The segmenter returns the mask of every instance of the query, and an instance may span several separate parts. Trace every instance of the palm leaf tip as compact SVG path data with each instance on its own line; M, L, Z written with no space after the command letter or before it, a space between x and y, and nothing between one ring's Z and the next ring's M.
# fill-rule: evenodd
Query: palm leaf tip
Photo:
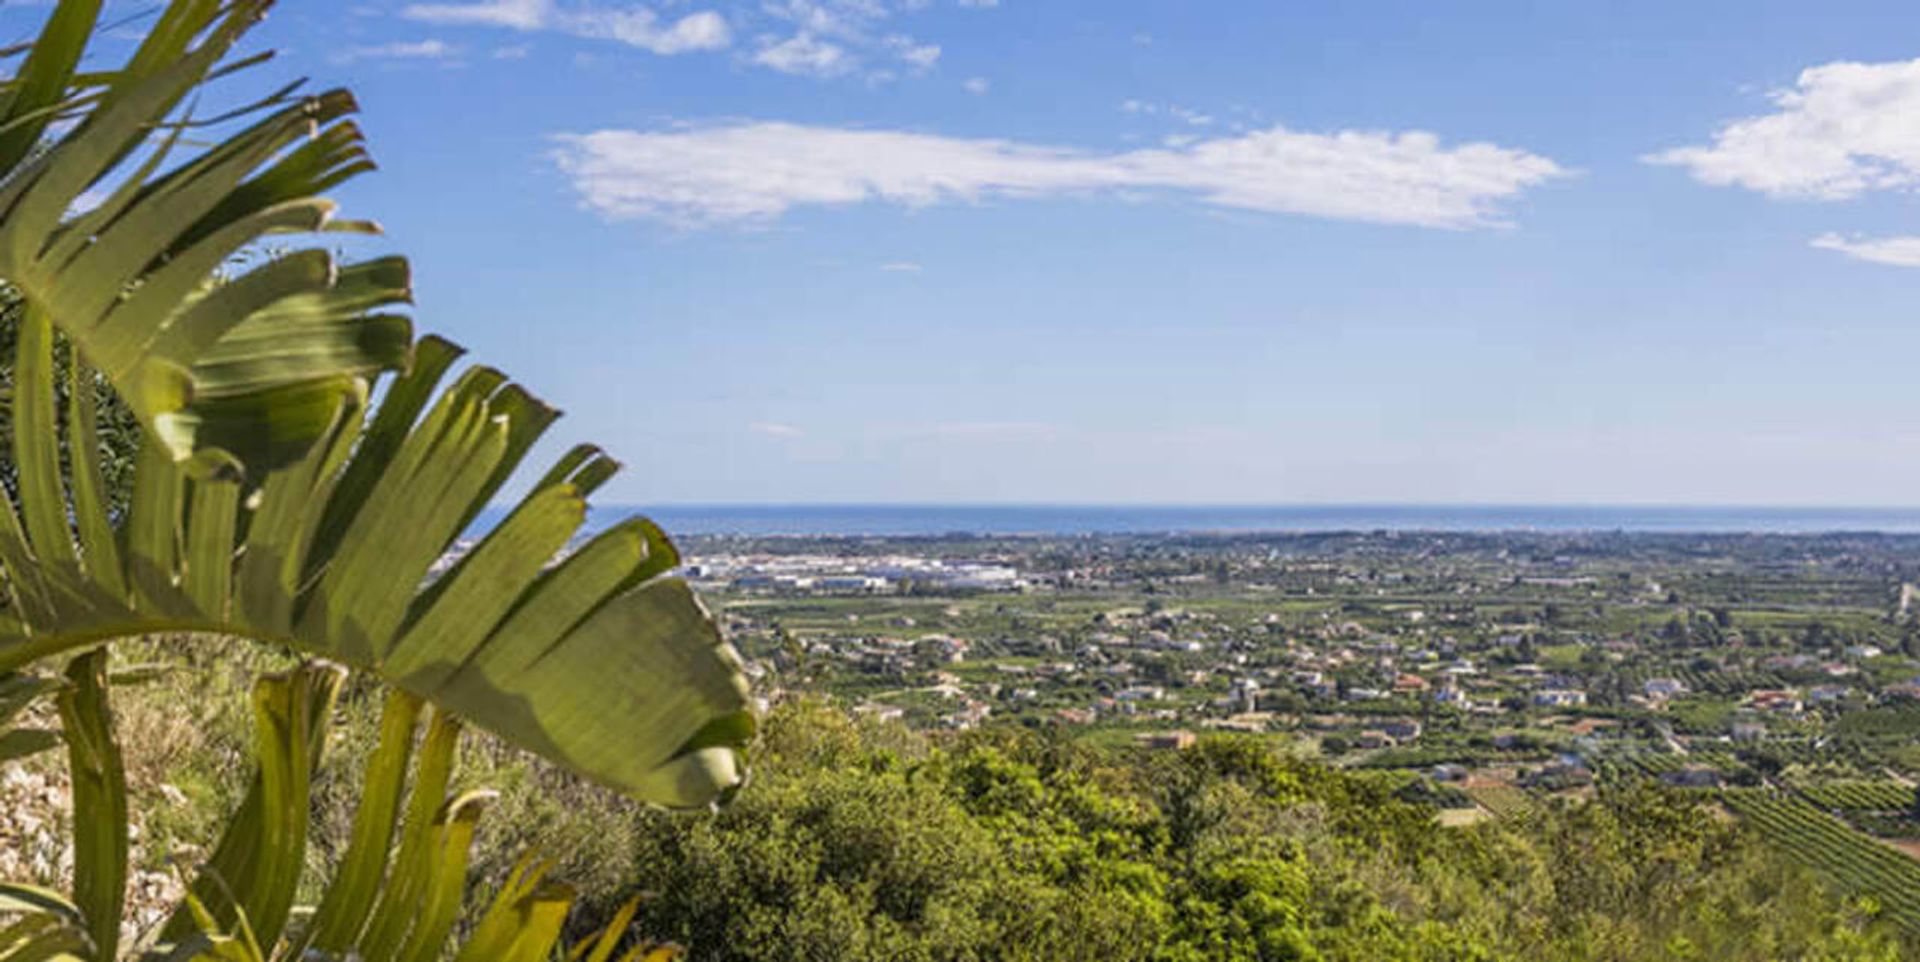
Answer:
M672 808L698 808L726 800L745 778L747 751L757 727L739 657L683 580L662 576L612 598L552 642L542 642L541 621L508 619L514 637L498 637L430 694L503 738L641 800ZM521 646L533 641L543 648L531 661L521 657Z
M179 462L216 448L260 474L295 461L323 436L331 406L373 377L403 366L412 334L409 320L382 311L412 301L405 263L396 257L337 269L324 251L301 251L228 284L219 282L233 255L276 235L373 228L369 221L333 221L334 204L316 195L373 168L352 115L358 104L344 89L289 100L284 90L234 114L266 114L170 169L164 167L191 121L178 115L179 105L209 77L260 62L256 56L219 67L234 42L271 4L262 0L170 4L124 69L84 78L74 73L76 32L89 33L98 13L98 0L61 2L40 42L73 55L37 57L39 74L0 103L7 116L74 103L80 121L37 153L15 156L0 142L0 274L64 333L113 385L168 455ZM73 216L77 197L104 190L107 198Z

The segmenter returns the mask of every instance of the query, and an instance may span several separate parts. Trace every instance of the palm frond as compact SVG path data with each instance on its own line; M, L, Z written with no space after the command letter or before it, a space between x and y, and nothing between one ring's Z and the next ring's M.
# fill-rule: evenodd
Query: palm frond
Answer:
M462 351L442 338L413 339L407 262L395 257L341 266L326 250L293 250L229 278L230 258L271 236L371 226L337 221L320 193L371 167L344 90L294 98L289 87L207 122L183 107L208 80L262 61L224 59L271 0L171 0L127 62L113 70L78 73L101 0L60 0L12 81L0 82L0 277L21 300L6 410L15 489L0 495L0 727L33 698L56 693L75 784L76 865L72 900L0 886L0 960L114 957L127 870L126 788L107 703L104 643L130 636L187 632L215 645L262 641L309 655L309 668L260 681L254 696L258 774L178 915L164 928L165 958L343 957L418 962L438 957L460 907L472 831L487 796L447 797L453 744L468 723L645 802L692 809L726 798L741 782L754 723L738 658L675 569L680 557L662 531L638 517L583 538L588 499L618 468L592 445L568 451L470 551L458 543L559 413L494 369L455 367ZM291 921L305 851L310 780L343 667L387 682L392 693L346 859L309 925ZM459 958L546 960L573 896L529 861L496 898ZM123 508L105 485L95 382L103 379L138 419L140 448ZM0 756L48 746L51 737L27 728L0 735ZM221 130L233 115L252 119L204 149L185 145L183 130ZM31 673L40 660L76 654L60 681ZM613 933L590 951L605 959L620 937Z
M659 528L635 518L576 546L589 496L618 466L592 446L570 451L450 572L429 583L432 572L558 414L495 370L476 366L448 379L461 350L438 337L412 342L410 321L382 311L407 298L407 266L396 257L338 269L322 250L281 256L223 284L208 280L230 252L271 230L320 228L330 207L312 195L367 166L345 93L326 94L277 110L163 174L158 169L178 137L159 125L265 7L264 0L220 2L174 2L81 122L46 151L23 156L0 185L0 271L24 296L10 423L19 471L18 503L0 503L0 567L5 573L0 672L117 637L174 630L272 641L370 673L580 773L644 799L678 807L707 804L737 784L752 722L738 660L685 583L667 576L679 558ZM69 374L100 370L139 414L145 435L126 512L109 515L86 410L74 403L64 419L73 463L61 471L53 380L62 360ZM150 155L94 210L63 220L75 197L144 149ZM16 90L14 112L58 101L45 85ZM66 32L84 0L65 0L47 29ZM400 367L375 408L367 401L382 373Z

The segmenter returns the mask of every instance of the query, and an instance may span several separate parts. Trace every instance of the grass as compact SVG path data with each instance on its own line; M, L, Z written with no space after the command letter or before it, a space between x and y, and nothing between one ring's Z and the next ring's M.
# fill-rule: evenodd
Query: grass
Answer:
M197 637L129 640L115 647L115 668L153 664L161 669L137 684L116 686L110 695L127 764L130 801L136 827L135 868L167 876L199 862L210 851L252 778L252 721L246 693L256 677L297 665L293 656L242 640ZM634 888L639 835L658 814L545 763L482 732L470 729L463 741L454 791L485 786L500 793L481 821L474 848L474 887L489 892L525 851L556 860L555 875L581 892L577 919L605 918ZM377 738L383 691L371 683L351 678L341 693L312 795L313 827L298 902L313 905L346 846L368 756ZM55 751L35 760L36 765L58 768L65 760Z

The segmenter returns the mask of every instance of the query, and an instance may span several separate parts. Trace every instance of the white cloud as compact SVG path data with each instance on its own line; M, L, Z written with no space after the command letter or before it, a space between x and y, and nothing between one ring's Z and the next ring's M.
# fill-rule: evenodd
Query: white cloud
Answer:
M1871 190L1910 189L1920 185L1920 58L1912 61L1877 63L1836 62L1803 70L1793 88L1770 94L1776 112L1732 121L1716 132L1710 145L1671 149L1642 158L1651 163L1686 167L1697 180L1718 186L1738 186L1777 197L1835 200L1854 197Z
M343 63L366 59L418 59L433 60L449 58L457 53L457 49L435 38L416 42L395 42L377 45L349 47L335 53L333 60Z
M923 270L923 266L917 262L905 261L883 263L879 269L884 272L905 273L918 273Z
M755 433L770 437L783 438L796 438L804 436L805 432L800 428L788 424L776 422L756 422L749 425L749 430Z
M1876 238L1856 237L1851 239L1832 232L1815 237L1809 244L1815 248L1838 252L1855 259L1881 264L1906 267L1920 267L1920 236L1907 235Z
M1215 121L1212 116L1185 107L1173 106L1168 111L1175 117L1192 126L1209 126Z
M551 0L492 0L476 3L442 3L412 4L402 9L403 17L442 24L497 26L525 31L554 30L585 38L613 40L660 55L726 48L733 40L726 18L713 11L697 11L667 23L652 9L642 7L614 10L586 7L561 9Z
M1128 99L1121 102L1119 108L1123 113L1148 116L1165 115L1191 126L1211 126L1217 119L1212 115L1187 107L1176 104L1160 104L1134 99Z
M937 64L942 52L940 45L930 44L919 44L904 36L897 36L890 39L888 44L898 58L917 72L923 72L931 69Z
M990 81L983 77L971 77L962 82L962 86L967 92L976 95L984 95L990 91Z
M882 29L898 13L919 11L929 5L927 0L770 0L761 7L768 16L787 25L784 30L764 36L754 62L783 72L829 78L858 72L872 82L893 79L893 70L868 67L869 58L890 58L904 65L909 72L919 74L933 69L942 54L940 45L923 43L906 34Z
M492 55L494 59L507 60L525 59L530 53L530 47L524 44L519 45L504 46L493 49Z
M500 26L523 30L534 30L543 28L554 14L553 0L488 0L488 2L411 4L403 9L402 15L410 19L449 24L466 24Z
M731 32L724 18L712 11L695 12L664 26L654 11L643 8L625 11L591 11L568 15L561 20L565 29L579 36L614 40L661 55L671 55L684 52L721 49L731 45Z
M934 0L771 0L723 5L728 14L705 9L672 19L661 11L684 9L693 0L653 0L648 4L612 4L604 0L439 0L411 3L401 8L402 17L439 24L506 28L524 31L554 31L585 38L617 41L662 55L724 49L732 45L739 30L754 38L753 53L744 61L786 73L819 78L858 76L874 83L933 71L942 57L942 45L923 42L894 27L901 18L932 8ZM963 6L995 6L995 0L961 0Z
M754 62L784 73L817 77L832 77L847 73L855 68L855 60L845 49L832 42L821 40L809 33L802 32L783 41L764 47L753 58Z
M1569 174L1549 158L1484 142L1445 147L1433 133L1344 131L1328 134L1295 132L1279 126L1242 135L1199 140L1185 147L1102 153L991 139L965 139L899 131L859 130L768 122L659 132L609 130L560 136L554 158L589 208L613 220L652 218L684 226L770 222L795 207L881 202L911 207L1002 198L1159 192L1194 195L1207 204L1244 210L1457 229L1506 225L1499 206L1532 187Z
M801 31L848 39L864 35L872 26L890 17L893 11L885 0L780 0L767 3L765 8L770 15L793 24Z
M993 8L999 6L999 0L959 0L959 6L967 8Z

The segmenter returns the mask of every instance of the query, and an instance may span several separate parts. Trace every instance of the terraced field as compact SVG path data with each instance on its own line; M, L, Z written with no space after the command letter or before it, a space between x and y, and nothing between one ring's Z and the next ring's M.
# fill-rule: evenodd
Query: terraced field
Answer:
M1781 851L1822 875L1843 892L1853 896L1869 896L1880 904L1882 916L1911 936L1920 936L1920 861L1879 842L1803 798L1766 789L1727 789L1721 796L1730 809L1759 828Z
M1914 788L1891 781L1842 781L1800 789L1800 794L1817 807L1847 812L1862 811L1895 812L1911 809L1915 805L1916 792Z

